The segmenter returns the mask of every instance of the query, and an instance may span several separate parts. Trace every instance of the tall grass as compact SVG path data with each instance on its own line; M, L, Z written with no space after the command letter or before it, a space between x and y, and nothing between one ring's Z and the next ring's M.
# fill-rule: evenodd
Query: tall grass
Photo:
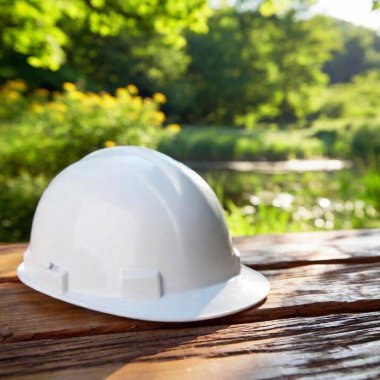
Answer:
M264 125L252 131L248 131L236 128L208 127L189 127L185 128L179 133L175 135L165 135L159 144L158 149L164 153L179 160L186 161L217 161L240 160L285 160L291 158L305 158L318 157L323 155L324 149L322 142L317 138L313 137L311 131L305 130L279 130L277 126L273 125Z
M338 229L380 227L380 174L374 162L369 167L333 173L310 173L282 175L283 176L254 174L241 176L234 174L217 174L213 176L205 175L208 181L215 190L225 210L226 216L232 235L248 235L264 233L276 233L306 231Z
M371 161L373 154L380 155L380 117L370 119L366 118L354 119L319 119L306 125L293 125L281 126L273 124L262 124L249 131L237 128L211 127L194 126L183 128L179 134L164 134L158 146L159 150L179 160L186 161L221 161L244 160L267 160L272 161L298 158L337 157L343 159L364 160Z

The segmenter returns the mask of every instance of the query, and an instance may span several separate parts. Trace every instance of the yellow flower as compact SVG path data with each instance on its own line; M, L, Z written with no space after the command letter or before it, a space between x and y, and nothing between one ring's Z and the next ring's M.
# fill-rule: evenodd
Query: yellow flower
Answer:
M113 147L117 145L114 141L108 140L104 143L104 144L105 147L110 148L108 147Z
M55 113L54 112L53 117L56 121L63 122L65 121L65 118L63 114L61 113Z
M32 103L30 107L31 111L37 113L41 113L44 111L44 107L41 104L37 103Z
M132 84L130 84L127 86L127 90L128 90L130 94L134 95L138 94L138 90L136 86Z
M49 91L47 89L41 88L40 89L36 89L34 92L35 95L39 97L47 97L49 95Z
M131 104L133 104L135 108L140 108L142 105L143 101L141 97L137 96L136 96L132 98L132 100Z
M86 94L80 91L74 90L70 90L68 94L67 95L68 98L72 100L83 101L85 98L86 100Z
M101 96L100 98L99 94L95 93L88 93L87 96L87 100L91 103L97 103L101 102Z
M120 98L121 97L123 97L127 95L128 93L127 89L125 88L118 88L116 91L116 96Z
M170 124L167 126L167 130L171 132L172 133L179 133L181 130L181 126L178 124L172 123L174 124Z
M76 85L74 83L66 82L64 83L63 84L63 89L67 91L68 92L75 91L76 89Z
M153 97L153 99L157 102L161 104L164 104L166 101L167 100L165 95L161 93L155 93Z
M68 106L62 103L56 102L50 102L46 104L48 105L47 106L51 111L61 113L66 113L68 110Z
M102 92L101 97L102 102L102 106L111 106L116 103L116 98L115 98L107 92Z
M7 94L7 99L8 99L12 101L17 101L21 96L19 92L13 91L9 91Z
M161 123L163 123L165 121L166 117L164 113L160 111L159 111L157 112L156 113L156 120Z
M13 81L8 81L5 86L12 90L21 91L23 91L27 89L27 87L24 81L22 80L11 80Z

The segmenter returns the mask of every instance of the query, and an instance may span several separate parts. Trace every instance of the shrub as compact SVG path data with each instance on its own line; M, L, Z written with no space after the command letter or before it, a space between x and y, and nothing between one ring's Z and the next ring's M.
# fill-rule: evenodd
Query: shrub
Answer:
M309 136L307 131L293 130L281 131L271 128L267 128L263 125L252 131L248 131L235 128L207 127L193 127L185 128L181 133L165 137L160 143L158 147L161 151L177 159L192 161L197 160L202 161L256 160L285 160L289 158L307 158L321 156L323 153L323 145L321 141L316 138Z
M374 124L364 124L359 128L357 128L353 134L351 145L351 149L353 156L362 158L367 161L372 159L375 156L380 156L380 123L376 123Z
M43 175L35 176L25 173L13 178L1 176L0 179L0 242L21 241L28 241L33 215L39 199L44 189L48 183L47 179Z
M109 145L133 145L156 146L160 128L165 119L164 114L158 109L163 97L148 98L144 99L137 95L137 88L132 85L117 90L115 97L108 93L88 93L80 91L71 83L65 83L63 92L50 94L45 90L41 89L25 96L26 87L19 85L23 82L10 82L0 89L0 117L3 122L1 128L3 137L0 143L0 161L2 165L2 174L16 175L23 170L34 175L38 174L53 175L66 166L92 151Z
M156 94L153 99L140 97L136 87L132 85L117 90L115 96L105 92L100 94L80 91L73 83L66 83L62 93L50 93L43 88L29 93L23 81L11 81L0 88L0 128L2 137L0 141L0 241L19 241L28 239L33 215L38 200L43 190L52 177L65 167L96 149L117 145L139 145L155 147L161 134L160 128L166 117L158 108L165 100L164 94Z
M328 156L332 156L351 159L357 161L370 161L380 155L380 117L374 118L347 119L329 120L320 120L315 122L311 130L313 136L321 141L324 147L324 154Z
M333 119L340 118L353 118L374 117L380 115L380 71L372 70L365 73L355 76L352 82L346 83L335 84L326 89L325 96L319 115Z

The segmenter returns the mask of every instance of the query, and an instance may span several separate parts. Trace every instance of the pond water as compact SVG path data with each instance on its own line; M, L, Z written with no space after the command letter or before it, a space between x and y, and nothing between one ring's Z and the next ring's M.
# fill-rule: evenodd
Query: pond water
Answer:
M226 210L228 220L232 234L237 235L261 233L320 230L380 227L380 174L373 170L361 169L352 167L340 170L324 171L294 171L290 170L262 171L244 171L217 169L207 169L203 168L196 171L210 184L218 196Z

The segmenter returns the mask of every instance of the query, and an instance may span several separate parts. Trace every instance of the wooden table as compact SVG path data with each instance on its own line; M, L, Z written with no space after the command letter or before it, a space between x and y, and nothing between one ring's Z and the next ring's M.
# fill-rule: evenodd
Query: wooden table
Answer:
M14 271L21 259L25 244L0 244L0 377L26 379L209 379L293 379L297 378L328 379L380 379L380 230L361 230L235 238L235 243L241 251L243 262L261 271L271 280L272 289L268 299L259 307L231 316L206 322L186 324L151 323L106 315L70 305L33 291L19 282Z

